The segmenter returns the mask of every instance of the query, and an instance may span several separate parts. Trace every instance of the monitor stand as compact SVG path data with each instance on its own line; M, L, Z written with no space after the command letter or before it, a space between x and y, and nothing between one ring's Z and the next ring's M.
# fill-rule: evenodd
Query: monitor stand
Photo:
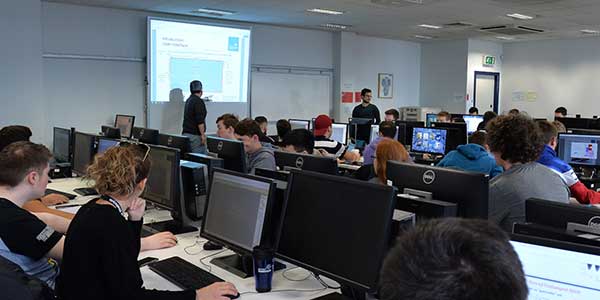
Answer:
M169 231L175 235L180 234L198 231L198 228L191 226L185 226L181 223L174 220L170 220L166 221L158 222L146 224L145 225L159 232Z
M211 260L211 263L224 269L242 278L246 278L253 277L253 259L251 255L242 255L237 253L232 255L215 258ZM280 270L285 269L285 265L279 262L275 261L275 266L274 272Z

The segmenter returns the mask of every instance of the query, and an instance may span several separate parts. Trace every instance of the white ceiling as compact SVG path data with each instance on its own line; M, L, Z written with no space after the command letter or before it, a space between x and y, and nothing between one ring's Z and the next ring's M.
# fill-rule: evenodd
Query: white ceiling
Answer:
M57 2L106 7L121 8L176 14L206 16L192 13L193 9L208 8L236 11L236 14L219 18L222 19L317 29L324 23L335 23L351 25L350 31L363 35L374 36L405 40L424 41L415 38L415 35L435 36L435 40L450 40L470 38L478 38L503 42L495 37L499 35L481 32L478 28L499 25L519 25L545 30L540 34L515 35L515 41L529 40L585 37L579 30L586 29L600 30L600 0L295 0L207 0L203 1L185 0L53 0L49 2ZM335 16L320 15L305 12L310 8L323 8L345 11L345 15ZM521 21L506 17L507 13L518 13L535 16L533 20ZM457 22L466 22L474 25L460 28L443 25ZM443 29L426 29L416 26L423 23L443 26Z

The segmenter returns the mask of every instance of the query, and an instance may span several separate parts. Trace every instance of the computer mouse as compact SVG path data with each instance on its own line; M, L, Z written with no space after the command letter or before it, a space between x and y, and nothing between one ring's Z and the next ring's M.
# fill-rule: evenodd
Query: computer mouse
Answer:
M240 297L240 294L239 293L235 295L224 295L224 296L229 298L230 299L236 299Z
M203 244L203 249L209 251L219 250L223 249L223 246L220 245L209 241Z

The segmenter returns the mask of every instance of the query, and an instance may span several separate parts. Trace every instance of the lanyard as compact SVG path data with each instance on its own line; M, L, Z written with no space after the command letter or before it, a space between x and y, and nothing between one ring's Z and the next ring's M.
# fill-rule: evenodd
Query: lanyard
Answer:
M118 210L121 215L123 215L123 211L121 205L115 200L107 196L104 195L100 198L102 199L109 202L110 203Z

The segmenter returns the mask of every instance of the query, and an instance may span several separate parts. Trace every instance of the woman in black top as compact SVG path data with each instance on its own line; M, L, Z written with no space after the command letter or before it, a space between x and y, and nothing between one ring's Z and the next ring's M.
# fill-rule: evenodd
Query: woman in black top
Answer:
M102 196L82 206L71 223L67 233L60 276L57 285L57 292L62 299L67 300L84 299L89 300L98 299L122 299L126 300L149 299L230 300L224 295L238 295L237 291L231 283L216 283L202 289L175 292L169 291L148 290L142 287L143 283L137 261L140 245L140 232L146 202L139 197L144 189L150 168L150 162L146 160L148 151L140 146L112 147L102 155L96 157L93 164L88 167L88 178L94 181L94 186ZM123 216L124 212L128 212L128 221Z

